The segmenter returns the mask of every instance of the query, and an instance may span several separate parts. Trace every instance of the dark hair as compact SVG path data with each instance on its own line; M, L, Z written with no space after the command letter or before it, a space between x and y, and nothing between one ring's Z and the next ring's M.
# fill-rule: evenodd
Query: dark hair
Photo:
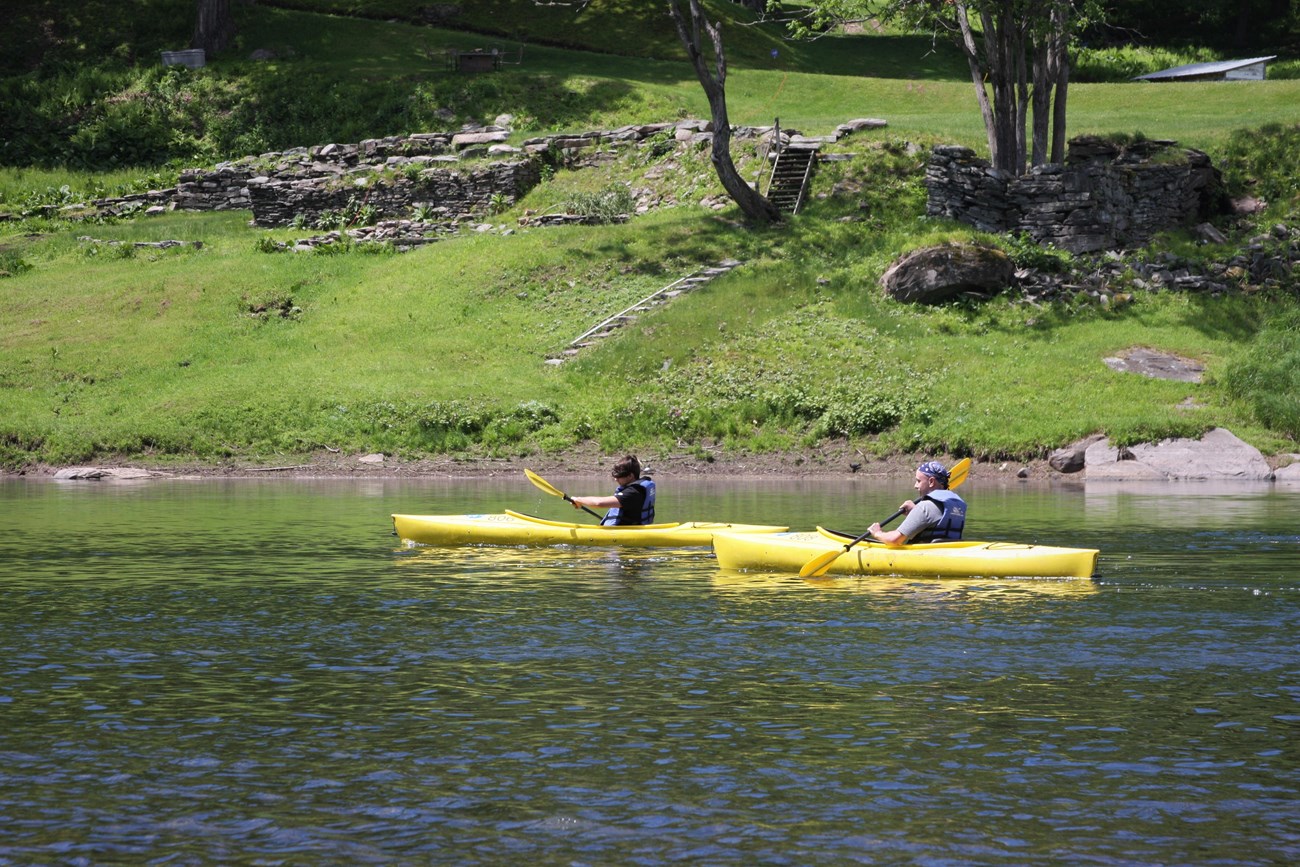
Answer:
M641 468L638 458L634 455L628 455L614 463L612 474L615 478L627 475L631 475L635 478L640 478L641 474Z

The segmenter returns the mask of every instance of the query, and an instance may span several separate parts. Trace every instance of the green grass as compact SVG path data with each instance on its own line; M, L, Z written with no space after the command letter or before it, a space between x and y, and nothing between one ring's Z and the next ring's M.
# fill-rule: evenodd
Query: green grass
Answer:
M0 118L0 164L107 168L120 165L175 169L271 150L487 123L506 112L520 135L614 127L626 123L709 116L704 94L677 46L658 57L629 57L529 44L520 63L490 74L468 75L445 71L442 51L488 45L480 34L366 19L328 17L260 6L239 6L241 46L198 72L111 63L0 81L0 97L10 108ZM727 86L731 122L742 125L781 125L822 135L850 117L881 117L902 135L933 135L983 148L985 138L969 80L950 54L927 39L887 35L833 37L782 46L773 60L770 45L734 56ZM1300 80L1159 85L1131 83L1077 84L1070 89L1070 133L1135 131L1200 147L1219 145L1233 129L1300 120ZM278 59L260 63L242 59L252 47L271 48ZM761 29L733 28L740 46L758 38ZM14 185L0 179L0 192Z
M705 150L629 154L605 168L559 173L494 222L509 225L525 210L551 211L620 183L645 188L676 204L621 225L467 235L402 255L264 253L259 239L292 240L306 232L252 230L246 213L189 214L89 223L33 216L0 227L0 417L0 463L71 462L108 454L269 460L325 448L416 455L439 453L509 454L595 443L607 451L723 447L737 451L811 448L828 437L847 438L862 451L949 451L995 457L1030 457L1096 430L1127 443L1225 425L1270 452L1294 451L1294 408L1265 394L1291 381L1262 341L1289 343L1293 297L1210 299L1148 293L1114 311L1069 300L1040 310L1002 300L919 309L883 300L877 278L898 254L923 244L978 236L968 228L925 220L920 174L930 145L954 141L984 148L970 83L904 38L844 37L782 49L774 62L760 32L744 31L727 86L732 122L824 133L853 116L884 117L887 130L854 136L835 147L858 157L823 168L805 212L784 228L744 228L735 209L705 210L698 203L721 192ZM612 56L528 43L524 63L487 76L453 76L432 60L443 47L484 45L481 35L367 20L327 18L260 6L242 7L244 47L271 46L283 57L266 65L223 59L199 74L149 72L196 136L206 122L219 138L195 138L196 152L214 154L235 145L312 144L447 127L436 108L487 121L502 111L516 115L516 136L708 115L702 92L683 61ZM1300 82L1185 84L1080 84L1071 88L1071 131L1174 138L1220 156L1234 188L1267 191L1277 220L1297 212L1295 175L1286 158L1300 120ZM164 183L153 168L109 172L0 168L0 205L18 211ZM724 258L742 259L746 266L648 315L558 369L544 362L596 322L697 268ZM1211 374L1201 385L1114 374L1101 360L1137 343L1198 358ZM159 251L84 241L82 235L105 241L200 240L204 247ZM755 145L737 141L733 152L747 178L757 173ZM861 76L875 62L891 73Z
M1132 344L1154 346L1202 359L1213 373L1250 342L1264 316L1264 301L1148 296L1117 312L1063 305L1043 311L996 300L973 308L914 309L882 300L874 281L907 233L832 219L857 204L830 198L792 228L736 233L730 217L682 205L621 225L540 230L449 240L400 256L258 254L243 214L181 214L94 228L94 238L132 241L168 237L204 241L203 248L115 256L65 230L26 243L31 270L0 281L0 307L15 325L0 340L0 437L6 460L78 461L113 453L276 459L318 449L377 450L408 456L445 451L502 454L566 448L592 438L608 451L629 447L657 450L720 444L731 450L802 449L827 436L847 436L862 450L951 451L996 457L1031 456L1098 429L1125 441L1199 431L1219 423L1274 447L1282 443L1217 385L1172 383L1114 374L1100 360ZM544 361L597 321L700 266L733 255L747 265L637 322L557 370ZM909 158L899 154L858 166L886 176ZM252 310L289 299L301 312L258 316ZM583 174L565 172L554 181L560 198ZM1189 396L1203 407L1178 409ZM893 197L910 195L905 180Z
M513 0L477 0L459 5L458 14L446 20L453 32L430 31L430 47L500 47L513 55L522 44L526 58L547 47L569 49L602 57L615 56L626 66L628 58L652 60L685 60L685 55L663 0L599 0L593 3L543 4ZM793 40L779 20L760 23L751 11L728 0L703 0L702 6L710 20L723 22L724 46L730 67L840 75L863 75L896 78L962 77L966 64L952 45L934 42L928 34L883 33L864 36L826 35L814 40ZM280 0L275 5L286 8L360 16L383 21L397 20L428 24L428 4L419 0Z

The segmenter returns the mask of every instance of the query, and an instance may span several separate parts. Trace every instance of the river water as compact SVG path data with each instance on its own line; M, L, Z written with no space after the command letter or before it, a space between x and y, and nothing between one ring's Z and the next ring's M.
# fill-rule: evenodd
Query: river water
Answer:
M1037 486L971 480L968 536L1101 548L1095 580L817 579L722 572L706 550L406 549L392 535L388 514L524 511L560 519L582 516L515 478L474 481L175 481L136 483L0 482L0 864L846 864L1279 864L1300 862L1300 487ZM858 531L894 510L910 489L852 477L843 481L661 480L660 519L719 519ZM575 493L599 493L603 479L550 479Z

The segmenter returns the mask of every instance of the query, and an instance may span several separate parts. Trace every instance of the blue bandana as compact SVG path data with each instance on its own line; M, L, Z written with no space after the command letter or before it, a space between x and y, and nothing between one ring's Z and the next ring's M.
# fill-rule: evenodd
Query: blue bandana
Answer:
M918 468L918 472L931 477L937 480L943 488L947 489L949 482L949 474L942 464L936 461L929 461L921 464Z

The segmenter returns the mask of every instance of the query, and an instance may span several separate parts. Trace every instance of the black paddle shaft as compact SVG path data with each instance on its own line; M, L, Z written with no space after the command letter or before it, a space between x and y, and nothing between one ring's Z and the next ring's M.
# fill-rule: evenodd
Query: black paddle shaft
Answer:
M846 552L852 547L866 538L870 533L870 528L862 534L854 539L843 548ZM900 509L879 523L883 527L905 513Z

